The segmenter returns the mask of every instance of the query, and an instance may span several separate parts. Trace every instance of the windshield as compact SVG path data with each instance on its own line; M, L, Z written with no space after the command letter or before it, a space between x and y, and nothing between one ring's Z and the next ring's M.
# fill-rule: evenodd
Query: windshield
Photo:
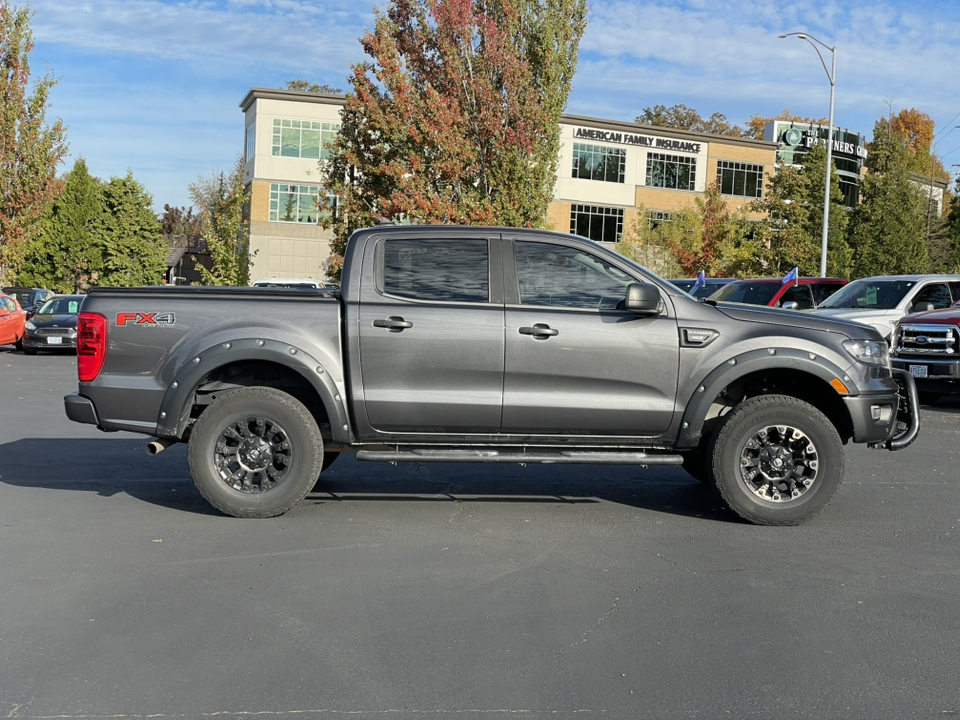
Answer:
M60 315L77 314L81 303L81 299L70 297L64 298L57 298L47 301L42 307L38 314L45 315Z
M712 301L733 302L760 305L767 305L782 287L779 283L767 282L763 283L746 281L736 281L727 285L708 297Z
M912 287L916 285L916 281L908 280L881 280L861 279L848 284L825 300L820 304L819 308L847 308L885 310L895 308L906 295Z

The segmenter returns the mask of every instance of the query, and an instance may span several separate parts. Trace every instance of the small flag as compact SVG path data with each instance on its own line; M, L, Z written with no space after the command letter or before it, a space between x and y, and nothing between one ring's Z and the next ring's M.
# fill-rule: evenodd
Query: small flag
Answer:
M705 274L702 270L697 279L689 292L690 295L695 295L696 291L701 287L705 285Z
M798 267L794 267L782 280L782 285L790 282L798 283Z

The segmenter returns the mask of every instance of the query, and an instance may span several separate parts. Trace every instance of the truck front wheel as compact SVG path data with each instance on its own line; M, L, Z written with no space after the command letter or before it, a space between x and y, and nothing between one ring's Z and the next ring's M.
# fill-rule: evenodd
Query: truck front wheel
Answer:
M304 497L318 477L323 461L323 442L315 420L302 403L286 393L272 388L252 387L231 390L221 395L203 412L193 427L188 448L188 462L195 485L204 498L223 513L237 517L271 517L283 514Z
M745 400L726 416L710 441L709 456L715 485L730 508L745 520L762 525L796 525L812 517L829 502L843 477L844 461L840 437L830 420L814 406L793 397L781 395L764 395Z

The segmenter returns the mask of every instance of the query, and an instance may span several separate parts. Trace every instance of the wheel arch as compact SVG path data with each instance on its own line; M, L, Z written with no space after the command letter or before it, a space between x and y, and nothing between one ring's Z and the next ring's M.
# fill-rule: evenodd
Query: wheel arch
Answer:
M727 411L746 399L764 394L780 394L795 397L817 407L832 423L845 443L853 434L853 420L840 394L829 383L839 378L853 394L859 394L850 378L830 360L804 351L779 349L753 351L728 361L708 374L700 383L689 400L682 418L678 439L677 448L683 450L696 448L708 435L714 423ZM718 412L717 405L727 410Z
M158 436L183 439L191 422L214 397L217 391L238 387L267 386L287 391L306 405L319 424L329 422L331 439L337 442L351 442L350 425L345 399L336 386L328 370L319 360L300 349L278 341L258 339L242 339L218 344L199 353L178 370L173 380L168 386L160 407L157 425Z

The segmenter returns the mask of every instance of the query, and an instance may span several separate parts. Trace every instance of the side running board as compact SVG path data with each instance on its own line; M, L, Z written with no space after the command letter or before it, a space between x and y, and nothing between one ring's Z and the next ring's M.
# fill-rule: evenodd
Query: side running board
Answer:
M360 450L356 452L356 458L361 461L390 462L452 462L570 464L661 465L680 465L683 461L682 455L662 453L594 451L523 452L505 452L493 450L435 449L418 449L393 451L375 450Z

